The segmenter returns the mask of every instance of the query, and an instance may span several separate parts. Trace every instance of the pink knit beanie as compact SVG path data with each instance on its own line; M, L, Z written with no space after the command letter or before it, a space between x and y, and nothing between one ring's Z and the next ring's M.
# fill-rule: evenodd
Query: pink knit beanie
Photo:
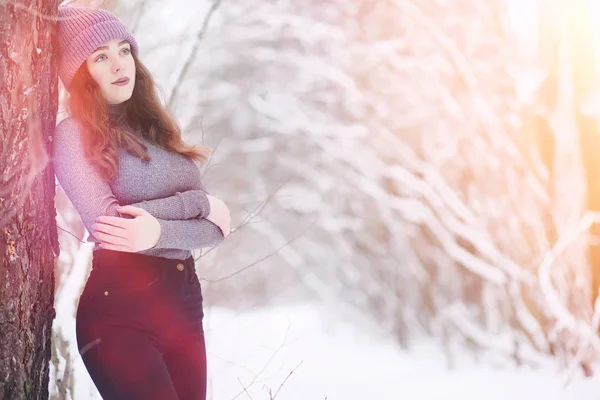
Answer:
M66 90L69 91L74 75L87 58L99 47L106 42L115 39L127 40L131 47L132 53L137 55L138 51L137 43L126 27L108 10L82 7L60 6L58 11L59 51L60 60L59 69L59 76Z

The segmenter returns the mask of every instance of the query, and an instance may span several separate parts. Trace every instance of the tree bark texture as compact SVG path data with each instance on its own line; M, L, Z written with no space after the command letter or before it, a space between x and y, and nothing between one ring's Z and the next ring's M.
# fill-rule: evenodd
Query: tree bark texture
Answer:
M0 399L48 399L49 362L51 355L51 332L54 315L54 264L59 252L54 201L55 189L54 173L50 163L51 139L55 124L58 101L56 20L59 0L7 0L0 3L0 75L2 79L0 88L0 223Z

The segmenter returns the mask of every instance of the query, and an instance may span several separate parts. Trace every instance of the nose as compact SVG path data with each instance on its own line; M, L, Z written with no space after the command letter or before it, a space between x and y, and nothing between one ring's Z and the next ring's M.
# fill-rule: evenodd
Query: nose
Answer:
M111 68L113 73L117 73L121 71L122 69L122 64L121 62L118 58L112 61Z

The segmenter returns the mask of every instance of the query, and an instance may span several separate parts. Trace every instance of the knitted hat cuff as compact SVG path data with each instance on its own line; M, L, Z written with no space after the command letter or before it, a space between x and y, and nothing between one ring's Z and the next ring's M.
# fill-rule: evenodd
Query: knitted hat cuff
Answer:
M116 19L111 19L99 22L85 28L73 38L69 42L63 52L59 69L59 75L67 92L76 73L90 55L99 47L108 41L115 39L120 39L127 40L131 47L132 53L137 55L138 51L138 47L134 37L130 34L125 26Z

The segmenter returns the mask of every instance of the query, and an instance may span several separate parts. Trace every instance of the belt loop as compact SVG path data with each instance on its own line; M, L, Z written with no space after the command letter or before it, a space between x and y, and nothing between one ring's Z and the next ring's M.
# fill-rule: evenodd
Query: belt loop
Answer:
M189 282L191 282L192 281L194 276L195 264L193 256L191 256L187 258L185 263L188 271L187 270L188 277L187 277Z

